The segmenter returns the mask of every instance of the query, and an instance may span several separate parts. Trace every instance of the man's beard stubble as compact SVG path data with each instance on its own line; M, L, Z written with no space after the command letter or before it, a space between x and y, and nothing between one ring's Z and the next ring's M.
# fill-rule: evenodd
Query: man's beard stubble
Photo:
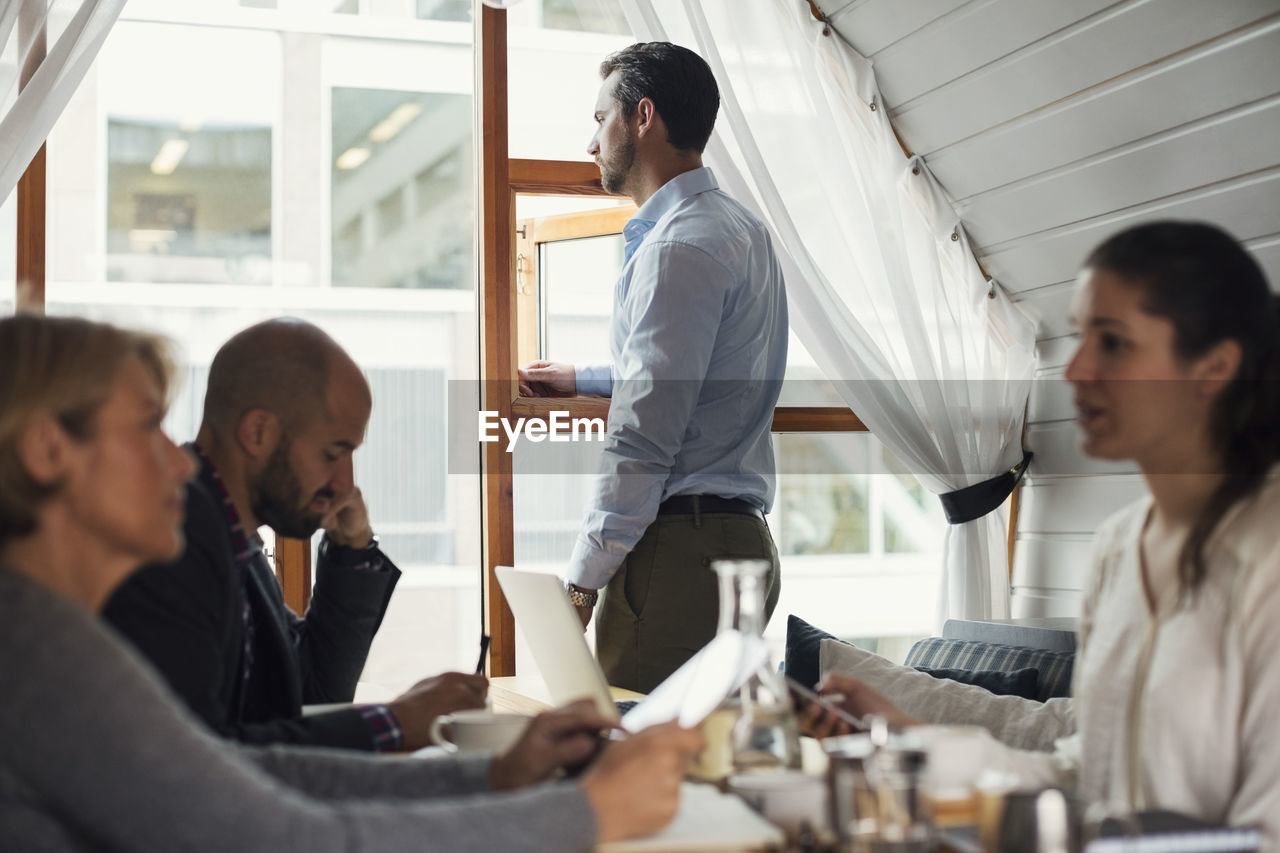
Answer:
M257 520L269 527L279 536L301 539L308 539L321 526L322 516L308 511L302 499L302 488L289 463L289 452L291 440L287 438L282 439L269 458L264 469L255 482L252 494L252 507ZM317 496L333 498L328 489L318 491Z
M600 162L602 187L608 192L614 194L625 194L626 180L634 164L635 158L635 141L628 133L622 139L610 158Z

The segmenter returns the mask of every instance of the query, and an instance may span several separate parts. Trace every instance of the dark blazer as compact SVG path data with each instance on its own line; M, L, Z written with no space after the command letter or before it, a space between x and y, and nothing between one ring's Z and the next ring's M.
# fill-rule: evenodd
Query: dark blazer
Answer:
M349 702L400 572L384 555L384 571L357 571L352 564L367 561L360 552L338 547L321 548L313 595L305 618L299 618L285 605L279 585L265 556L258 552L245 575L236 563L230 532L217 497L195 480L187 487L186 549L177 562L147 566L130 577L111 595L102 614L106 621L133 644L198 716L220 734L250 743L286 743L373 749L373 732L356 708L302 717L302 704ZM253 613L253 661L247 682L244 677L245 596Z

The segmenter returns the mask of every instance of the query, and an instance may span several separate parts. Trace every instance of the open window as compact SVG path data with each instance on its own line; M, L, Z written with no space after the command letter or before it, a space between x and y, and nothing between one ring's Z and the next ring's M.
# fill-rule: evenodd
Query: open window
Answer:
M612 286L621 271L623 256L622 228L636 210L631 203L600 206L601 198L517 196L516 282L518 363L522 365L536 359L553 359L573 363L599 363L609 360L607 348L601 348L612 306ZM588 208L569 212L545 212L563 207Z

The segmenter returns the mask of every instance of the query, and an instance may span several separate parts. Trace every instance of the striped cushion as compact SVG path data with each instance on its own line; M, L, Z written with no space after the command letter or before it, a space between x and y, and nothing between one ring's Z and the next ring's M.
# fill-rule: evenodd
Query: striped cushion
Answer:
M922 639L913 645L905 661L907 666L923 666L933 668L958 668L970 670L989 670L1008 671L1033 668L1039 671L1036 699L1041 700L1070 695L1074 653L1004 645L967 640L936 638Z

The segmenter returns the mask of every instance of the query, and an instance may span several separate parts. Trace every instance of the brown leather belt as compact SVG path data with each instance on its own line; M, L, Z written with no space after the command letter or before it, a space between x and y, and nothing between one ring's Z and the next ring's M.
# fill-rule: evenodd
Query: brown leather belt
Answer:
M668 498L661 503L658 509L658 515L671 515L675 514L688 515L700 513L727 513L753 516L763 519L763 514L761 510L745 500L736 498L727 498L711 495L679 495Z

